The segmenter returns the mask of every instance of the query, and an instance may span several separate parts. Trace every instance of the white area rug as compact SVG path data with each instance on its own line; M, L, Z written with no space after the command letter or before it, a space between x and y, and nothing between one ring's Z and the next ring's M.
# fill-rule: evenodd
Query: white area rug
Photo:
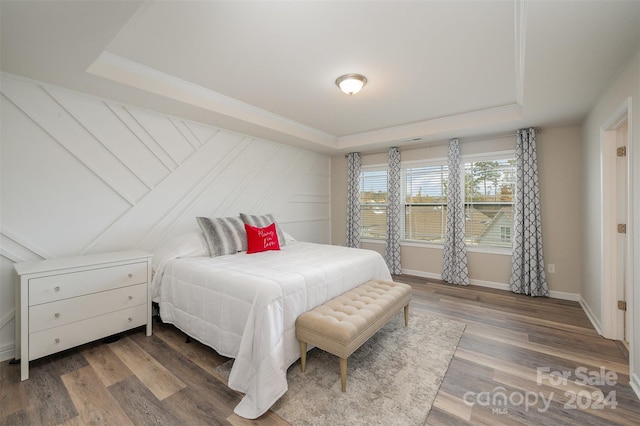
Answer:
M287 374L289 390L271 409L292 425L420 425L424 424L465 327L462 323L418 312L410 312L409 327L404 327L403 314L398 314L348 359L347 393L341 392L338 358L316 348L308 353L306 373L301 373L299 360L290 367ZM216 369L224 377L228 377L233 361L229 361Z

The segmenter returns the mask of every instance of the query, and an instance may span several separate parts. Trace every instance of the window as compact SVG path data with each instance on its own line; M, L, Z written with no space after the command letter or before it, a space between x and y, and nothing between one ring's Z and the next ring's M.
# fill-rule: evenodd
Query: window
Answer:
M446 221L447 185L448 166L443 164L408 168L404 169L405 196L405 215L404 232L406 240L417 240L438 243L444 243Z
M467 245L482 246L512 247L513 210L513 195L515 191L515 161L513 152L463 159L466 226L465 234ZM442 244L445 238L448 183L448 169L445 158L437 162L426 165L403 167L403 178L405 199L404 232L404 239Z
M368 169L361 171L360 180L360 191L361 219L360 230L362 238L382 239L386 239L387 195L387 170L381 169Z
M502 226L501 229L501 241L511 241L511 227Z
M472 245L507 247L512 247L513 209L513 198L516 178L515 159L511 155L505 158L495 157L478 161L470 161L464 163L465 183L466 243Z

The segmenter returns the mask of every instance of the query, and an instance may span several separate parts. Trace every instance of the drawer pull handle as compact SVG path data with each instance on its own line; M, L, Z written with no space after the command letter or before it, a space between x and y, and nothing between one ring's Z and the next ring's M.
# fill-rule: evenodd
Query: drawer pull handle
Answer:
M54 287L54 291L57 292L61 291L60 290L60 288L61 287L58 286Z
M60 313L55 313L54 316L56 319L60 318Z
M128 322L132 322L133 320L133 318L129 317L128 320Z
M129 278L132 278L133 276L132 272L131 274L130 272L128 275Z
M134 298L132 296L128 296L128 299L131 300Z
M60 339L58 338L57 338L54 340L55 344L59 344L60 343Z

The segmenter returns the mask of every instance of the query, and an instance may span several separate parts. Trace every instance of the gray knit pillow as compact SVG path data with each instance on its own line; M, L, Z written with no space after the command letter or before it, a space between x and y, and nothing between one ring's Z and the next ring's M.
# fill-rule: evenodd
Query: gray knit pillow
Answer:
M261 215L251 215L243 213L240 213L240 217L244 223L253 226L261 228L267 227L272 223L276 223L276 229L278 237L280 247L285 246L286 242L283 232L279 226L275 221L271 214Z
M196 217L197 221L204 235L209 247L211 257L233 254L247 250L247 238L243 220L239 217L216 218Z

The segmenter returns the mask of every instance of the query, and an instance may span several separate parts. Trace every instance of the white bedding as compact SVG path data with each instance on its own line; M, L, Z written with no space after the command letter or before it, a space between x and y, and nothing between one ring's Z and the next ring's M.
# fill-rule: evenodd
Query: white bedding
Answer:
M229 378L229 387L246 394L234 411L237 415L250 419L257 418L269 409L287 390L286 369L300 357L299 345L295 337L295 319L301 314L371 279L392 279L384 259L374 251L292 241L280 250L253 254L239 253L234 255L175 259L164 263L163 268L157 271L152 286L153 300L159 303L162 320L175 325L189 335L210 346L222 355L236 358Z

